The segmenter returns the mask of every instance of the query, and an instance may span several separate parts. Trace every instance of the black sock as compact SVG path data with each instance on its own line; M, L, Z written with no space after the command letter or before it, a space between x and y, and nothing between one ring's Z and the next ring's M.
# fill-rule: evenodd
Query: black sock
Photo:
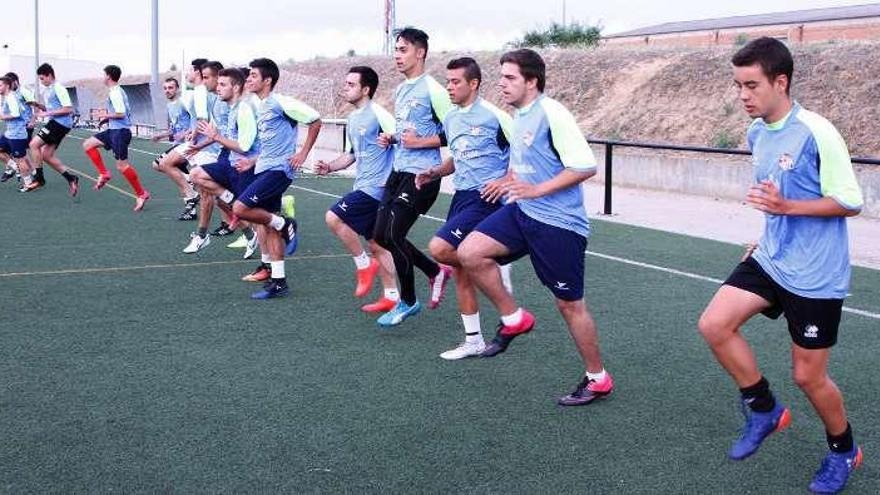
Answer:
M61 175L69 182L71 182L75 180L75 176L68 171L64 171Z
M844 453L852 451L854 443L851 426L847 422L847 428L841 435L832 435L826 432L826 437L830 450L837 453Z
M770 412L775 406L775 400L769 386L769 383L763 376L758 382L751 386L740 389L742 397L753 411L758 412Z
M40 182L44 182L45 181L42 167L39 167L35 169L34 175L36 180Z
M205 238L207 234L207 228L199 227L197 231L197 235L201 237L201 238Z

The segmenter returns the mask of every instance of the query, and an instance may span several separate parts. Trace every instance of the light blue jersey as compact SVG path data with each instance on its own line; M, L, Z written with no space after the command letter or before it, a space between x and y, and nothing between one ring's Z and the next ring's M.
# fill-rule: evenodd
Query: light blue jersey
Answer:
M565 170L587 173L596 170L595 158L573 115L561 103L542 95L525 108L518 109L514 118L510 155L510 166L519 179L534 185L550 180ZM538 221L575 232L585 237L589 237L590 227L585 208L583 195L580 183L542 197L516 201L523 213Z
M30 123L33 117L33 110L30 104L35 101L31 92L25 88L22 88L14 93L19 103L21 114L26 123Z
M14 91L10 91L6 95L2 97L2 114L13 118L5 121L5 130L3 135L8 139L17 139L15 140L27 139L27 131L26 126L27 122L22 115L21 108L18 96Z
M239 147L244 153L239 153L235 151L231 151L229 161L233 164L238 160L244 158L251 158L255 156L259 153L261 148L257 133L257 117L256 109L250 99L241 99L229 108L229 116L227 120L227 126L222 131L224 137L237 141Z
M170 140L176 144L181 144L184 140L182 134L180 138L175 137L190 129L191 125L191 119L190 114L181 98L172 101L168 101L166 105L168 120L168 130L171 135Z
M109 90L106 106L107 111L113 114L124 114L123 118L113 118L109 119L109 129L129 129L131 125L130 104L126 92L122 89L120 85L114 85Z
M271 93L264 99L260 100L257 109L258 121L257 119L258 134L262 148L254 170L255 174L270 170L284 171L292 180L294 174L289 160L296 152L298 132L298 124L311 124L320 118L318 112L299 100Z
M472 104L466 107L455 107L448 113L443 125L455 167L453 182L456 190L478 190L489 182L503 177L508 171L510 143L513 122L510 116L492 104L478 97Z
M353 189L362 191L377 200L381 200L384 192L385 185L392 169L394 153L393 148L385 148L377 144L378 135L383 132L393 134L395 129L395 119L386 109L371 101L362 108L357 109L349 114L347 124L346 151L354 155L356 162L356 173Z
M862 194L856 179L845 142L832 124L819 115L804 109L795 103L790 113L780 122L769 124L760 119L754 121L746 134L752 154L756 182L770 180L776 184L784 198L792 200L812 200L829 197L848 210L859 211L863 204ZM766 214L764 233L753 256L773 280L789 291L803 297L821 299L844 299L848 293L851 272L848 245L847 221L845 217L821 217Z
M230 113L230 109L228 104L217 96L216 93L209 93L207 99L210 111L208 120L213 123L217 129L222 129L227 128ZM218 143L214 143L203 149L210 153L219 154L223 147Z
M396 129L395 138L399 141L404 131L413 131L419 137L438 135L442 132L442 123L452 106L447 93L431 75L424 74L416 78L405 81L398 86L395 97L395 109ZM407 149L400 145L396 147L393 170L417 174L441 163L440 148Z
M67 89L60 83L56 81L54 84L46 88L45 101L45 107L50 111L73 106ZM73 124L73 120L72 113L64 115L54 116L50 119L65 127L71 128Z

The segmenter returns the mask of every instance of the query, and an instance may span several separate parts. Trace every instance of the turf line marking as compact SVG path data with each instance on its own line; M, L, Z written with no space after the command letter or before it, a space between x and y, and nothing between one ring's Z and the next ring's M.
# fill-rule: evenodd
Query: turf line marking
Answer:
M158 156L160 154L150 151L148 151L135 148L129 147L129 151L139 152L140 153L154 156ZM84 141L86 138L79 137L77 136L69 135L70 138L79 140Z
M723 283L723 280L680 270L647 263L592 251L586 251L586 255L612 261L680 276L696 280L719 284ZM873 319L880 320L880 313L873 312L844 306L842 311ZM335 198L340 198L341 196L300 186L292 185L291 188ZM435 217L427 215L422 215L423 217L440 222L445 222L445 219Z
M255 260L247 259L236 260L204 262L161 264L157 264L134 266L110 267L71 269L31 272L20 272L0 273L0 278L22 277L46 275L83 274L134 271L149 269L160 269L179 268L196 267L218 265L231 265L238 264L251 263ZM323 259L344 258L352 256L349 254L332 254L328 255L314 255L296 256L284 259L289 261Z

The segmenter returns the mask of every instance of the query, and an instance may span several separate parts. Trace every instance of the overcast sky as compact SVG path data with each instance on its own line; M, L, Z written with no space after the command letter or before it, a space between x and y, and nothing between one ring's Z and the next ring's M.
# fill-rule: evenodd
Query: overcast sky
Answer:
M198 56L230 62L246 62L257 56L268 56L278 60L311 58L315 56L338 56L353 48L358 54L375 54L381 52L384 0L216 0L210 1L160 0L160 70ZM565 2L567 20L602 25L605 35L664 22L871 3L867 0L729 0L725 1L687 0L661 2L654 0L445 0L397 0L397 25L415 25L429 32L432 50L496 50L528 30L561 20ZM39 0L40 11L41 53L118 64L128 73L146 73L150 66L150 0ZM34 54L34 0L2 0L3 27L0 42L10 54Z

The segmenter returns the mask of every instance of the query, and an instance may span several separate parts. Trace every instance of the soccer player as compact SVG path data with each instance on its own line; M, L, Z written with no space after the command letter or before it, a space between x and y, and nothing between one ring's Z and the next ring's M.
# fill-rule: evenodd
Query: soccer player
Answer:
M104 82L108 89L108 97L105 108L98 115L99 119L109 119L109 128L83 141L83 150L100 174L94 189L99 191L111 180L112 176L105 166L98 147L102 147L112 151L116 162L116 167L129 183L136 196L134 212L142 211L146 202L150 199L150 193L142 187L137 173L128 160L128 149L131 138L131 132L130 107L127 95L119 84L121 69L114 65L109 65L104 68Z
M391 252L398 277L401 299L393 309L379 317L377 323L381 326L395 326L422 310L415 292L414 267L418 268L429 277L430 293L429 307L433 309L439 305L452 270L433 261L410 242L406 236L418 217L428 211L435 201L440 189L440 181L432 181L420 189L415 187L415 178L417 174L441 163L440 153L442 128L441 123L451 107L448 94L436 80L425 72L425 59L428 49L428 35L419 29L405 28L397 34L394 57L397 68L407 79L397 87L395 98L396 133L392 134L382 132L377 141L381 147L396 144L393 167L377 217L374 238L379 245Z
M217 85L217 96L230 107L226 128L219 130L213 122L200 122L198 131L208 139L223 146L218 158L218 162L193 169L192 180L200 190L201 199L198 220L198 230L192 234L190 244L182 251L186 253L194 253L210 245L210 236L207 231L216 197L222 198L219 205L229 211L235 196L250 184L254 177L253 170L260 148L257 138L256 111L249 98L241 98L245 80L240 70L236 68L220 69ZM246 249L245 258L249 258L256 249L256 235Z
M196 166L218 162L216 154L211 155L211 150L193 149L198 137L197 128L198 121L207 121L211 119L211 111L217 99L214 93L216 87L210 88L205 84L202 74L202 69L209 61L203 58L192 59L188 80L193 89L184 93L180 100L190 115L190 129L185 141L159 159L158 170L167 175L175 184L184 203L184 207L178 217L179 220L194 220L198 210L199 195L187 179L186 174L181 170L187 168L187 163Z
M512 117L479 96L479 90L482 80L481 68L470 56L449 61L447 68L447 90L452 103L456 105L446 116L443 127L451 156L440 165L430 168L416 177L416 186L422 187L429 182L454 173L453 181L456 191L451 203L446 223L438 229L429 246L432 258L453 268L460 312L465 330L465 341L455 348L442 353L440 357L450 361L478 355L486 349L480 327L479 307L476 291L466 271L462 270L456 250L467 235L484 219L500 207L500 202L490 202L481 197L480 190L486 184L504 177L508 172L510 134L512 126ZM509 273L509 264L501 268Z
M180 94L179 82L174 77L168 77L163 84L163 93L166 98L167 126L167 131L156 133L151 137L154 142L168 139L173 145L158 156L153 163L154 170L164 173L160 165L163 159L178 146L184 143L191 126L190 114ZM183 173L188 173L185 161L177 164L177 168Z
M35 122L34 108L36 101L33 93L29 89L20 87L19 79L15 72L9 72L4 76L11 80L12 84L11 89L18 101L22 117L26 120L27 139L29 143L32 138ZM6 162L6 168L2 176L0 176L0 182L5 182L17 173L18 166L16 161L10 158ZM42 170L34 171L34 175L43 178Z
M340 240L353 257L356 267L356 297L365 297L371 290L375 276L378 272L384 289L382 297L378 301L362 306L364 312L386 312L391 310L399 301L393 260L390 254L372 239L378 209L392 165L393 148L378 145L377 140L381 132L393 133L395 126L394 117L372 100L379 83L378 75L372 68L364 66L351 67L345 78L342 94L344 99L356 108L347 118L347 152L330 162L318 161L315 167L316 174L322 175L347 168L357 161L356 174L353 190L336 203L325 215L326 224ZM362 246L358 236L366 238L373 257L369 256Z
M5 121L5 129L0 140L0 157L3 161L14 160L23 180L22 191L27 191L32 183L30 167L27 162L27 154L28 144L26 127L28 122L22 111L22 107L18 96L13 89L14 80L4 75L0 80L0 120Z
M753 120L746 135L752 153L755 178L746 198L748 203L765 214L765 227L760 243L748 249L743 259L713 297L699 321L699 329L716 358L740 389L745 423L742 434L729 451L729 458L739 461L755 453L767 436L788 426L791 412L772 394L768 380L761 374L752 351L739 329L759 312L773 319L785 314L790 335L793 379L807 397L824 423L829 450L809 487L815 493L836 493L844 488L851 471L859 465L863 455L854 440L841 392L827 373L831 347L836 343L842 308L851 281L846 217L857 215L864 202L854 174L846 144L834 126L824 118L801 107L790 95L793 62L790 52L781 41L766 37L753 40L732 57L734 79L742 105Z
M47 90L45 97L45 105L34 103L38 110L35 114L35 118L40 119L48 117L49 121L44 125L30 141L30 148L35 164L41 164L44 160L67 180L70 194L75 197L78 192L79 178L71 173L56 155L57 149L73 125L73 115L74 111L68 91L62 84L56 81L55 72L51 65L44 63L37 70L38 79Z
M596 174L596 160L572 114L558 102L544 95L545 79L545 63L538 53L528 49L518 49L502 55L500 88L503 100L515 108L510 154L510 174L484 187L483 196L490 202L505 194L508 203L480 223L458 248L459 259L472 280L491 301L502 317L496 336L480 355L490 357L505 351L514 338L533 329L536 320L530 312L520 307L502 284L497 263L508 263L528 254L539 279L553 294L586 369L585 375L572 393L559 399L558 404L567 406L584 405L608 396L613 390L613 377L603 367L596 326L584 299L584 259L590 227L585 210L583 193L580 184Z
M270 265L271 273L262 290L251 295L255 299L268 299L287 295L289 291L285 276L284 255L292 253L296 246L296 221L279 215L283 193L291 183L295 172L304 163L320 132L321 123L319 113L301 101L276 95L273 90L280 77L280 70L275 62L267 58L257 58L249 64L250 70L246 83L247 89L257 97L258 132L261 148L254 170L254 179L233 203L233 214L256 227L263 255L263 261L256 271L264 271L264 262ZM298 123L308 125L308 133L302 148L297 152Z

